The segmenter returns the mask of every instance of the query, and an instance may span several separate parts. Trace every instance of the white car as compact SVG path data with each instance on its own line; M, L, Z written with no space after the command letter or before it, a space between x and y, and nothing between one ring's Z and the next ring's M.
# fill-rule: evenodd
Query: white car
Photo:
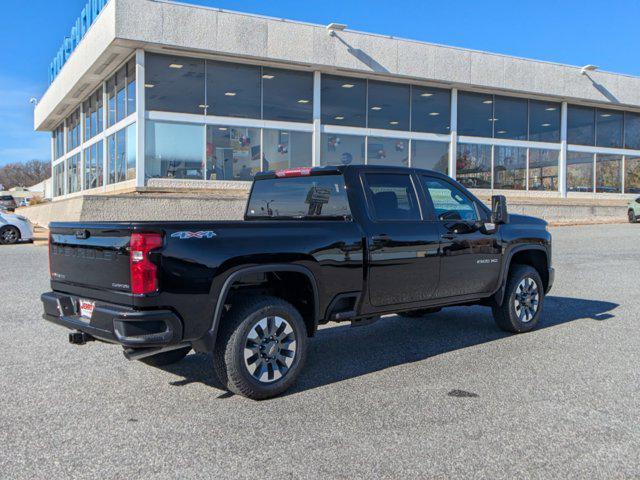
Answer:
M29 219L18 214L10 213L5 210L0 210L0 245L14 244L20 241L33 241L33 226Z

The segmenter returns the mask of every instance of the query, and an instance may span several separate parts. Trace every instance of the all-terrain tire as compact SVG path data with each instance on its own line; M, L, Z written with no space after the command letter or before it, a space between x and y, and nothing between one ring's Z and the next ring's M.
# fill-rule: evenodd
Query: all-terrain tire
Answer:
M158 367L169 365L181 361L191 350L191 346L173 350L172 350L147 357L140 359L141 362L151 366Z
M515 333L523 333L533 330L540 322L544 299L544 287L540 275L532 266L515 264L511 267L507 281L505 292L502 304L492 306L495 321L499 328L505 331ZM527 293L528 287L521 287L532 285L531 281L535 283L535 287L536 299L535 313L531 308L533 300L523 299Z
M307 330L303 318L295 307L281 298L269 296L255 296L240 298L222 318L213 355L213 366L220 381L230 392L258 400L274 397L290 388L297 378L305 363L307 352ZM245 349L248 344L248 337L257 324L271 317L284 319L293 331L295 342L295 354L292 362L285 374L279 379L262 381L253 376L245 362Z

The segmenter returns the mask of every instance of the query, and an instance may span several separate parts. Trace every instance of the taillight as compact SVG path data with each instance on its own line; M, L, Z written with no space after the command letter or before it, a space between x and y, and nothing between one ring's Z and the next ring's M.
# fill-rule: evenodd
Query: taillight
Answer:
M130 240L130 263L131 289L133 294L145 294L152 293L158 290L157 270L157 266L149 260L149 255L150 251L162 246L162 235L155 233L132 233Z

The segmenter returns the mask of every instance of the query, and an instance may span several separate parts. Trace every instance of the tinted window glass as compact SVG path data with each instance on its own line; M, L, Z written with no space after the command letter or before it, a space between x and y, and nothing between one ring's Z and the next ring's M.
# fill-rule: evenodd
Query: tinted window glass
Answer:
M625 112L625 147L631 149L640 150L640 114L638 113Z
M119 121L123 120L127 115L126 108L126 65L118 71L116 75L116 110L117 114L116 116L116 120Z
M408 140L400 139L395 139L372 137L368 137L367 154L367 164L376 165L388 165L408 167L408 157L409 153Z
M526 140L528 127L528 101L524 99L509 97L495 96L494 121L494 138L501 138Z
M251 181L254 175L261 170L260 149L260 129L256 128L224 126L220 125L208 125L206 133L207 139L206 143L207 159L207 165L206 178L213 180L228 180Z
M367 192L370 203L372 215L374 219L388 221L419 220L420 215L414 188L409 175L380 173L370 173L366 175Z
M411 131L448 134L450 131L450 90L426 87L412 86L412 120Z
M432 141L412 140L411 153L411 167L420 168L432 170L447 174L448 173L449 153L449 143Z
M457 180L468 188L491 188L491 146L486 145L468 144L458 144L457 149Z
M369 81L368 90L368 128L374 128L400 130L409 130L409 120L410 88L408 85L404 85L373 81Z
M339 165L364 164L365 148L365 136L359 136L336 134L332 134L322 133L321 160L321 165Z
M145 171L147 178L159 178L203 179L204 133L204 126L178 123L147 121L145 133Z
M302 72L270 68L265 67L262 71L263 97L264 101L263 112L264 119L273 120L303 122L311 122L313 109L313 74L309 72Z
M366 127L366 80L344 77L339 77L327 75L322 75L321 80L321 115L323 124L343 125L361 127Z
M246 65L212 61L207 61L207 114L212 115L251 118L261 118L261 67Z
M247 218L346 218L350 213L344 178L340 175L324 175L278 179L270 179L255 181L247 209Z
M593 192L594 185L593 168L594 155L590 153L574 152L567 152L567 187L569 191L582 192Z
M198 114L205 112L205 74L204 60L183 57L162 55L147 53L145 59L145 77L146 109L153 110Z
M136 108L136 87L135 89L136 82L135 59L131 59L127 64L126 68L127 96L127 115L135 112Z
M284 130L263 129L263 163L262 170L276 170L299 167L312 167L312 132L301 132Z
M606 147L621 148L623 145L623 112L618 111L597 109L596 113L597 135L596 144L599 146Z
M491 95L466 92L460 92L458 96L458 135L485 137L492 137L493 125L493 96Z
M535 100L529 100L529 140L533 141L556 142L560 142L560 127L561 109L560 104L552 102L547 102Z
M640 193L640 157L636 156L626 156L625 161L626 172L625 173L625 193Z
M595 126L594 117L595 109L590 107L574 106L568 105L567 128L567 139L569 144L586 145L594 145L595 137Z
M622 187L622 156L618 155L596 154L596 192L611 193L621 193Z
M557 191L558 187L558 176L559 154L559 150L533 149L529 149L529 190L540 190Z
M526 163L527 149L518 147L494 146L494 188L499 189L505 189L524 190L526 187Z
M428 192L433 204L437 218L442 221L453 221L457 220L472 221L478 220L476 208L472 200L467 197L460 189L446 181L439 179L423 176L422 181L425 188Z

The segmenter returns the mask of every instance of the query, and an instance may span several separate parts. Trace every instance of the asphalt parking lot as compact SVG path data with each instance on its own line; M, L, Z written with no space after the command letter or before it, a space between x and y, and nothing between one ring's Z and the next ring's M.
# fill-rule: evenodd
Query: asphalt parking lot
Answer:
M544 328L525 335L507 335L496 329L488 309L479 307L452 308L419 320L391 316L362 329L335 324L321 330L312 342L306 370L295 389L279 398L257 403L216 389L208 355L192 354L178 364L161 370L125 360L119 348L95 343L80 347L67 344L67 330L42 322L39 294L48 288L47 248L31 245L0 247L0 478L400 478L639 478L640 472L640 225L606 225L554 228L554 263L557 271L556 284L546 302Z

